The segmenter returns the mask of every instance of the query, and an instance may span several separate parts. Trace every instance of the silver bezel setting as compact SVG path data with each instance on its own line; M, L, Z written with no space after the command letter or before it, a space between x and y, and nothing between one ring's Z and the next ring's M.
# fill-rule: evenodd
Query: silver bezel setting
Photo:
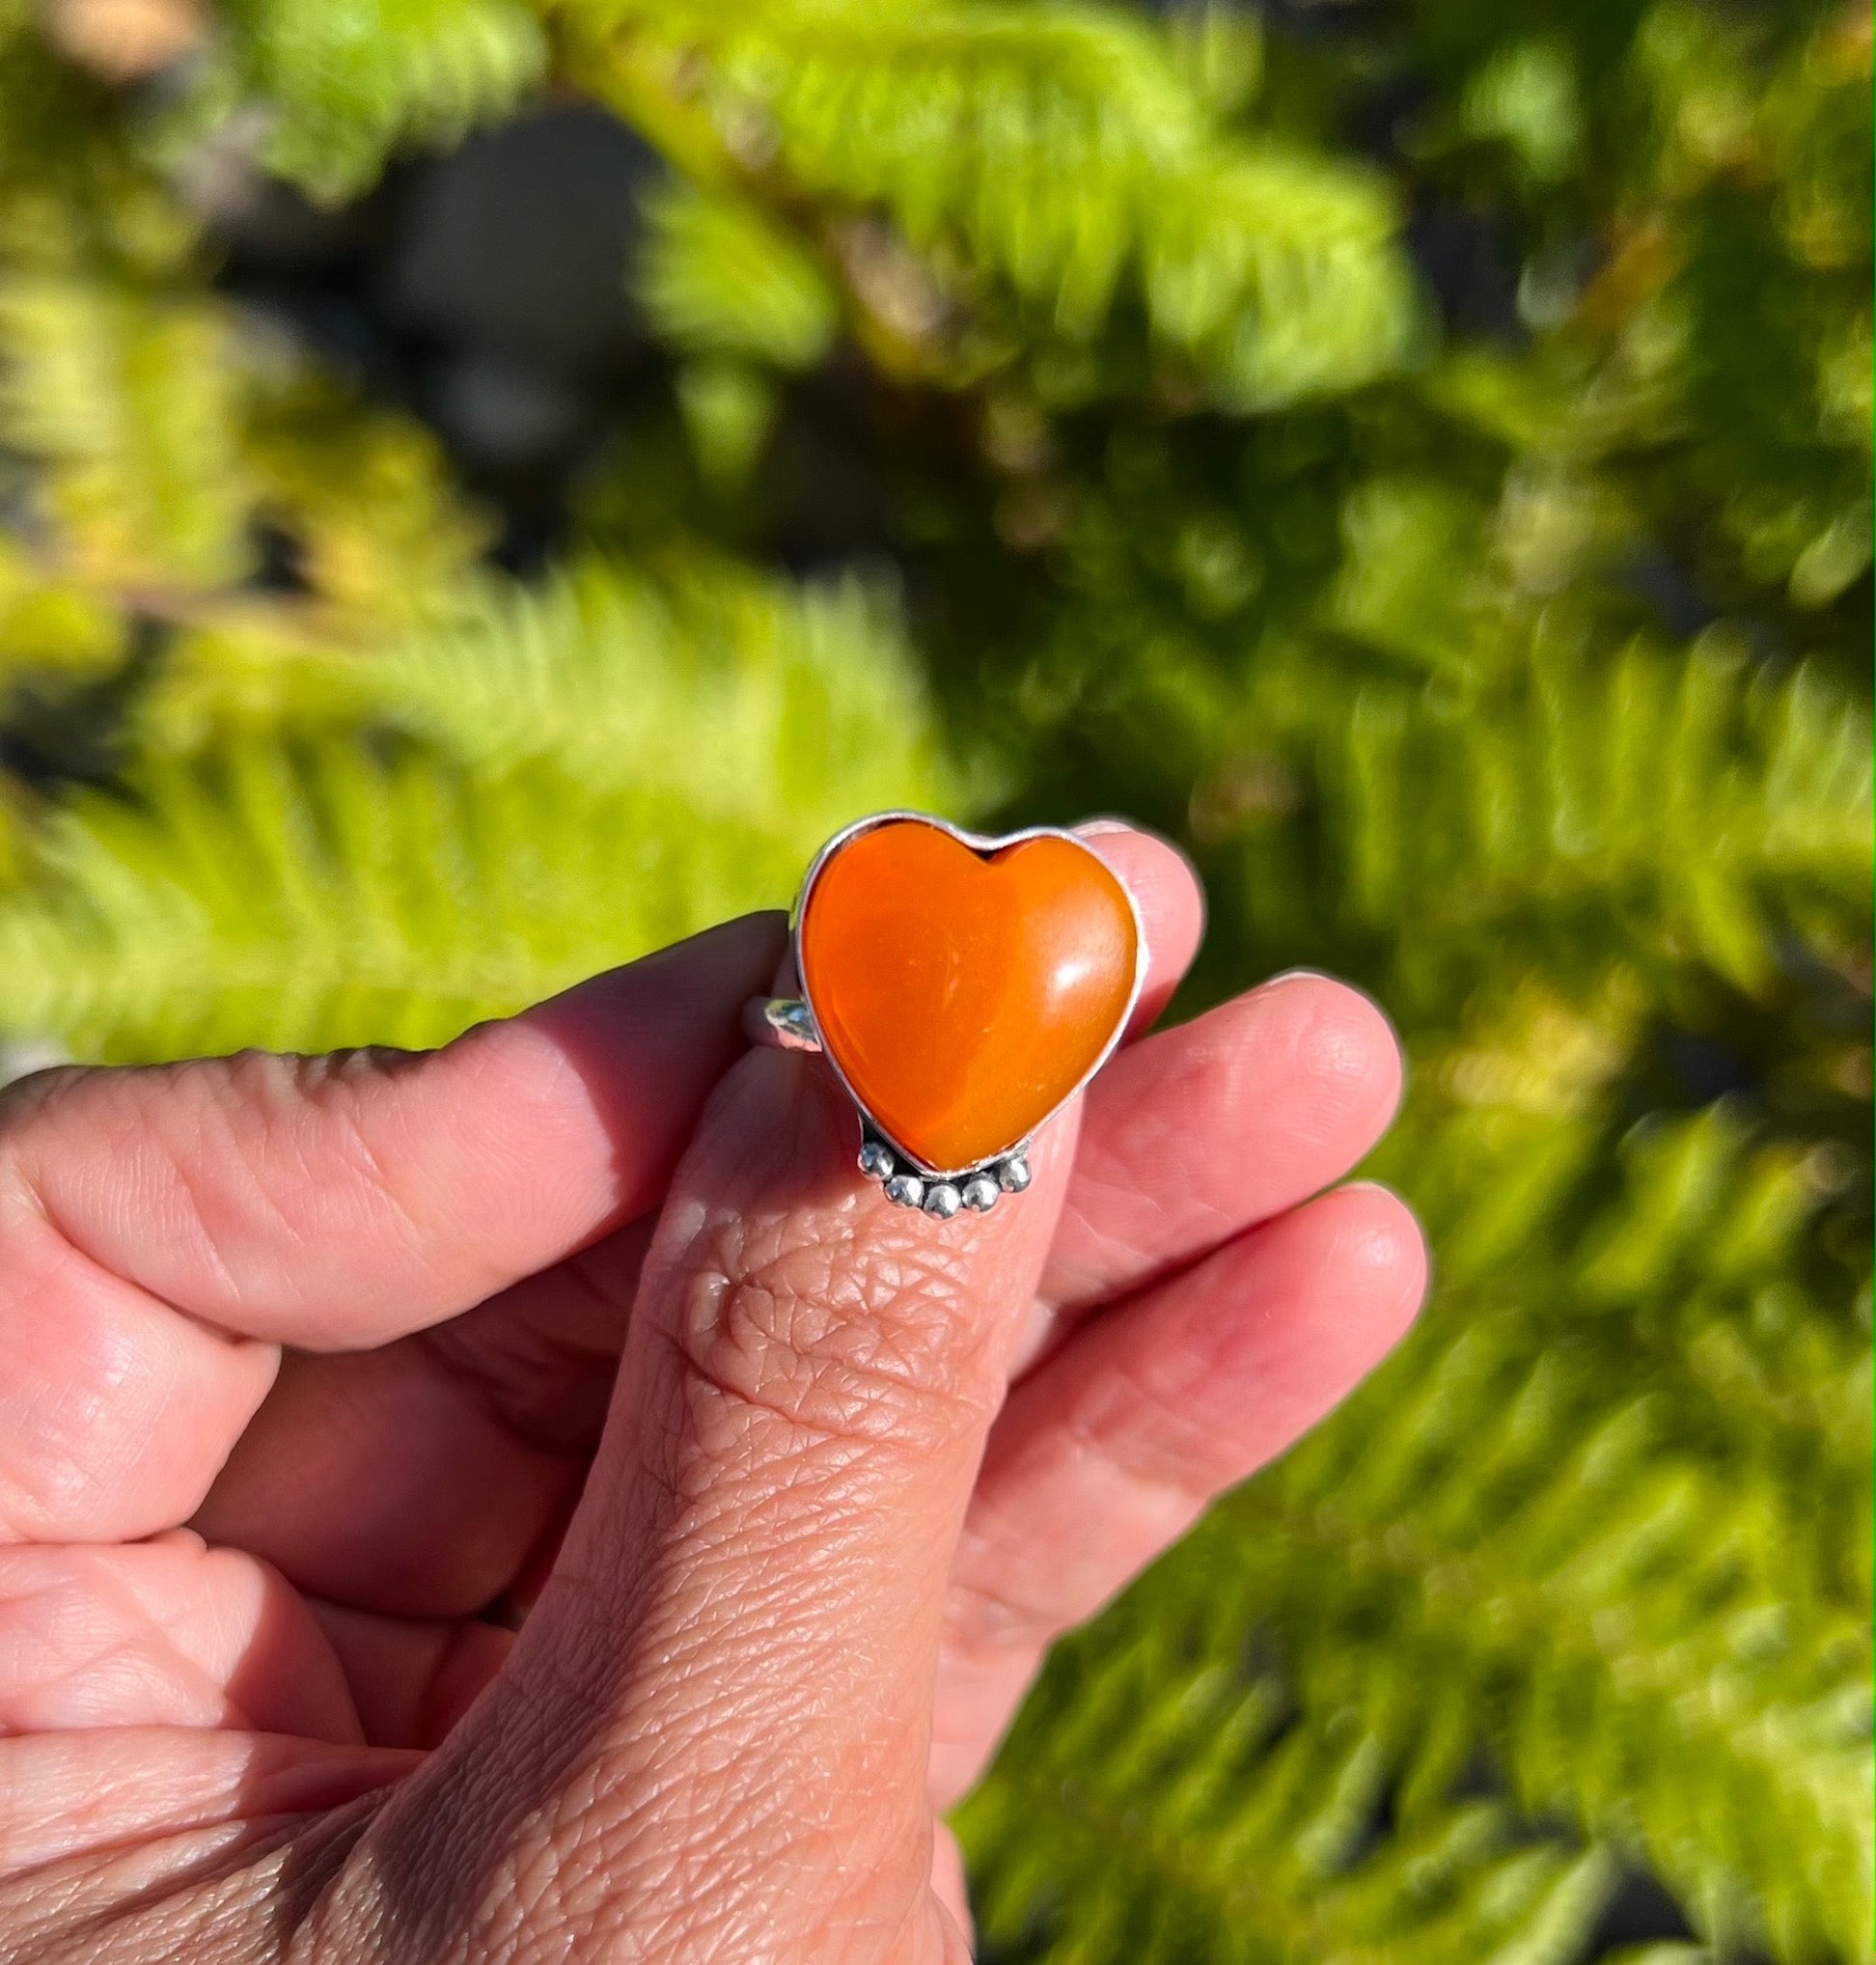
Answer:
M790 953L800 998L772 1000L763 1011L773 1040L785 1048L819 1050L856 1109L861 1124L860 1172L880 1183L889 1200L946 1221L962 1212L986 1212L1002 1195L1019 1193L1030 1185L1029 1150L1037 1131L1096 1074L1112 1055L1130 1022L1144 985L1148 956L1144 922L1134 894L1116 873L1136 931L1134 974L1124 1008L1102 1049L1062 1101L1023 1139L986 1158L957 1169L929 1166L896 1140L874 1117L820 1038L818 1019L801 955L801 927L814 884L831 859L854 839L880 826L910 821L934 826L983 859L1035 838L1062 839L1099 859L1086 840L1065 828L1035 826L1002 835L981 835L923 812L906 809L869 815L841 829L824 844L803 876L790 915Z

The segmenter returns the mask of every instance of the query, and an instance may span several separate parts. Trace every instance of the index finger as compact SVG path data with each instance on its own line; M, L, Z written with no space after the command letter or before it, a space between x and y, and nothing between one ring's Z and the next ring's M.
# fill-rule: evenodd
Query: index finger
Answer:
M248 1056L150 1069L58 1072L15 1090L0 1116L0 1539L102 1539L148 1535L188 1517L271 1381L279 1342L319 1349L375 1345L453 1315L653 1206L706 1093L738 1052L738 1007L773 964L783 932L779 916L751 916L593 981L514 1018L482 1027L434 1054L309 1060Z

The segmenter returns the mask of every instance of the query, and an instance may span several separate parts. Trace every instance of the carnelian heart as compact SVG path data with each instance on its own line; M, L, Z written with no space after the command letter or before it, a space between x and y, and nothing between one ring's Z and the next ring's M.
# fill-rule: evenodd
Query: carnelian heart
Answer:
M1113 1038L1132 1001L1138 948L1136 922L1126 891L1092 850L1063 837L1037 837L982 855L933 823L904 818L859 833L826 859L809 890L798 933L802 980L825 1049L878 1126L929 1170L960 1172L1015 1147L1074 1090Z

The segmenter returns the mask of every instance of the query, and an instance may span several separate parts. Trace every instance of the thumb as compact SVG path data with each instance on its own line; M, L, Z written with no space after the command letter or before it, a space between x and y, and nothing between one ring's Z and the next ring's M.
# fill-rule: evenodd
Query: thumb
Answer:
M672 1187L646 1267L604 1443L554 1578L490 1694L372 1829L376 1922L398 1934L395 1955L483 1955L462 1921L527 1932L514 1956L929 1962L968 1955L961 1934L929 1893L933 1827L925 1791L931 1702L946 1579L989 1424L1001 1400L1021 1310L1032 1298L1060 1205L1074 1121L1064 1115L1037 1144L1032 1190L983 1216L941 1222L891 1204L853 1170L858 1127L823 1064L798 1055L757 1051L739 1062L718 1091Z

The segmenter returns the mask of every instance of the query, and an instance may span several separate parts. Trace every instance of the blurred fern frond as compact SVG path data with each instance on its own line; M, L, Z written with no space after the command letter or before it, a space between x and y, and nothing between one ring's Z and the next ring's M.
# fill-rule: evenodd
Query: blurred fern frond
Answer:
M134 804L102 793L77 803L41 844L35 871L57 889L45 897L29 881L0 905L0 1012L9 1026L44 1033L84 1056L148 1058L219 1052L250 1041L297 1050L344 1041L438 1043L483 1016L513 1010L584 975L753 906L786 904L800 850L796 841L725 823L680 846L687 802L655 787L591 789L538 766L488 778L421 755L384 761L343 741L304 749L252 743L149 775Z
M650 239L637 287L659 331L676 346L698 353L748 355L786 370L809 368L824 355L839 322L836 298L811 253L747 201L675 186L667 188L648 209Z
M843 280L874 351L918 373L972 377L998 362L997 343L1023 336L1082 346L1124 304L1143 313L1156 343L1196 369L1219 400L1243 408L1357 385L1398 361L1414 329L1411 290L1393 242L1395 212L1376 182L1342 164L1269 142L1252 145L1219 130L1155 39L1116 12L961 5L907 13L825 4L710 9L658 0L653 5L578 7L572 16L595 42L583 69L589 83L723 197L739 190L787 213L820 206L817 244ZM664 314L701 317L704 298L684 299L681 266L669 256L658 263ZM868 227L874 212L892 220L892 238Z
M264 141L270 166L329 199L362 187L400 141L441 144L460 137L474 125L511 108L544 74L548 48L539 19L516 0L335 0L332 5L299 6L289 0L244 0L231 11L231 74L213 79L223 88L258 91L272 110Z
M984 1939L991 1957L1040 1948L1083 1965L1161 1965L1195 1957L1259 1965L1331 1958L1361 1965L1476 1956L1538 1961L1568 1958L1573 1938L1609 1896L1616 1867L1609 1852L1528 1832L1504 1805L1480 1797L1453 1803L1383 1837L1374 1829L1392 1773L1389 1746L1353 1706L1314 1705L1273 1658L1235 1674L1193 1649L1192 1633L1164 1617L1136 1620L1120 1610L1109 1619L1098 1643L1068 1647L1008 1742L1001 1771L962 1811L958 1826L973 1858Z
M1609 912L1590 944L1603 954L1637 935L1637 952L1676 959L1689 951L1745 989L1763 987L1777 971L1777 935L1802 929L1816 896L1851 904L1869 872L1870 778L1867 716L1811 675L1748 685L1744 670L1722 650L1695 649L1677 664L1632 646L1599 674L1586 673L1568 655L1535 654L1507 698L1419 696L1371 683L1359 689L1316 759L1324 789L1344 826L1345 907L1390 926L1409 918L1457 933L1493 915L1511 930L1520 917L1576 924L1586 904Z
M924 703L890 596L853 580L793 588L719 557L693 553L645 567L593 560L573 565L539 589L492 590L445 618L368 648L184 636L139 710L151 738L165 752L190 751L223 735L284 726L395 729L485 773L538 760L584 783L665 779L712 814L753 811L808 834L854 794L913 790L938 797L944 781Z
M232 429L238 381L224 322L217 310L162 294L102 289L82 279L19 276L0 283L0 342L8 360L0 400L0 431L11 445L46 464L39 489L65 566L85 580L131 589L174 582L190 587L222 584L246 569L243 487Z
M479 614L372 651L218 633L183 640L137 711L153 760L124 789L73 801L42 843L39 874L0 903L0 1023L106 1056L181 1055L251 1040L300 1047L334 1041L331 1033L395 1027L399 1041L435 1041L482 1016L517 1008L596 964L627 958L751 906L786 906L805 859L859 804L944 809L956 795L888 606L854 585L800 594L714 560L667 569L661 580L593 563L540 595L513 594Z

